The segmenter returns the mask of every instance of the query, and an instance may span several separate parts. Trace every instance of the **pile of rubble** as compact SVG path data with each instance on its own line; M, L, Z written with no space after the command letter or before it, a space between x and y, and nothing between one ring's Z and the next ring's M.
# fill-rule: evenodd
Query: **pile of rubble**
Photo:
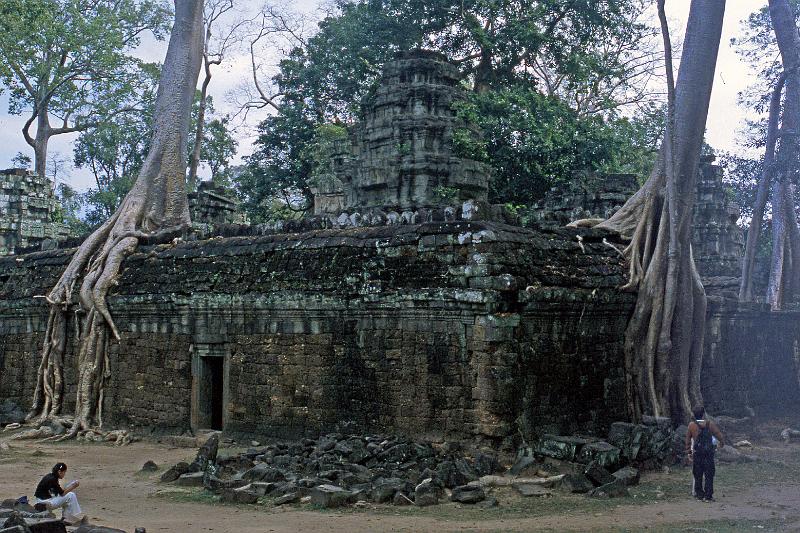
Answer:
M521 448L513 465L506 473L494 452L465 449L460 443L446 443L440 446L399 437L329 434L319 438L252 448L228 458L218 458L219 436L213 435L200 450L192 463L178 463L162 474L161 481L188 487L201 487L220 495L223 502L254 503L266 495L277 505L299 502L310 503L324 508L345 506L359 501L424 506L447 500L469 504L487 501L484 505L496 505L496 501L486 496L489 487L510 486L523 496L547 496L555 490L570 493L586 493L597 498L627 495L627 487L639 482L639 471L635 466L651 467L667 461L674 449L675 437L667 422L655 419L651 425L619 423L613 425L607 442L592 438L545 436L533 446Z

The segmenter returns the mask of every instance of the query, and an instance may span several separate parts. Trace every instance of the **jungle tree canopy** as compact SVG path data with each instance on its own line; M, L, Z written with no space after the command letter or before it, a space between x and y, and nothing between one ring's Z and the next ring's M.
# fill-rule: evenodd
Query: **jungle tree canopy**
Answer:
M273 81L282 97L278 112L264 120L240 190L255 221L270 215L264 209L265 201L289 189L308 198L313 165L309 159L317 125L328 123L349 123L357 118L362 102L367 100L384 63L401 51L421 47L439 51L458 64L473 98L468 113L485 131L490 149L486 155L496 174L490 200L529 205L560 179L567 179L572 170L637 171L651 166L650 140L657 135L661 121L643 120L659 108L658 96L648 93L646 81L659 64L660 56L653 44L654 29L639 20L649 4L643 0L612 0L607 2L550 0L524 1L454 0L358 0L338 2L336 13L324 18L311 38L300 40L283 61ZM633 120L619 116L623 106L640 106Z

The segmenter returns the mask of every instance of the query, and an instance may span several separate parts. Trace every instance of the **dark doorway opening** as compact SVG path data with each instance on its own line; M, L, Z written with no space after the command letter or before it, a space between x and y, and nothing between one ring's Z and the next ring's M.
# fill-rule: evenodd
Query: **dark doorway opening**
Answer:
M212 356L200 357L198 384L197 424L200 429L207 429L222 430L224 425L223 415L224 397L224 357Z
M211 429L218 430L223 430L223 381L224 357L207 357L210 372L211 390L210 398L211 406Z

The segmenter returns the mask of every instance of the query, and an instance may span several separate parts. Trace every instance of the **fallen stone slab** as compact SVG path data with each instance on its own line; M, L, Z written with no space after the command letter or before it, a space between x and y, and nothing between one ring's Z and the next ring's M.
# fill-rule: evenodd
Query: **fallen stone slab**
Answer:
M250 485L246 485L246 486L234 489L224 489L221 495L221 500L228 503L249 504L255 503L259 498L260 496L258 492L252 489Z
M203 487L204 472L193 472L181 475L176 481L176 485L184 487Z
M544 478L540 477L525 477L503 476L496 475L482 476L479 480L468 483L469 486L496 487L510 486L518 483L523 484L535 484L547 487L553 487L564 478L564 474L557 475Z
M191 469L189 463L181 462L171 467L161 475L160 480L163 482L171 482L175 481L182 475L190 472Z
M323 508L333 508L342 507L354 501L354 496L352 492L337 486L331 485L322 485L312 488L310 494L311 498L311 503Z
M725 446L717 450L716 455L717 459L721 462L737 464L743 463L756 462L760 460L758 457L751 455L745 454L736 449L731 446Z
M622 481L627 486L631 486L638 485L640 480L640 474L639 470L631 466L627 466L615 471L612 475L616 478Z
M557 489L563 492L577 494L587 493L594 488L594 484L583 474L566 474L560 482L556 485Z
M623 481L619 479L615 479L614 481L600 486L593 489L587 493L587 496L595 498L612 498L628 496L629 494L628 490Z
M123 530L102 526L100 526L89 524L81 524L73 533L127 533Z
M601 441L599 442L589 443L581 447L581 449L576 460L578 463L587 464L594 462L605 468L613 467L619 465L621 449L606 442Z
M486 499L486 495L484 489L479 486L474 486L467 485L456 487L452 490L451 501L467 504L474 504Z
M291 492L286 494L275 499L272 503L276 506L279 506L287 504L299 502L301 498L297 492Z
M613 482L616 478L613 477L610 472L601 466L593 463L587 467L584 473L587 478L596 486L601 486Z

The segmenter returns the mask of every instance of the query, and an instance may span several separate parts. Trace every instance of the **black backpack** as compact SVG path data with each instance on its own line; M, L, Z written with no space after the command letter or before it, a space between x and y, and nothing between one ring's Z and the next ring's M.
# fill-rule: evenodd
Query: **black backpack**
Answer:
M713 452L714 448L712 439L712 435L709 422L706 422L704 426L698 425L700 432L695 440L694 447L694 452L700 454L705 454Z

